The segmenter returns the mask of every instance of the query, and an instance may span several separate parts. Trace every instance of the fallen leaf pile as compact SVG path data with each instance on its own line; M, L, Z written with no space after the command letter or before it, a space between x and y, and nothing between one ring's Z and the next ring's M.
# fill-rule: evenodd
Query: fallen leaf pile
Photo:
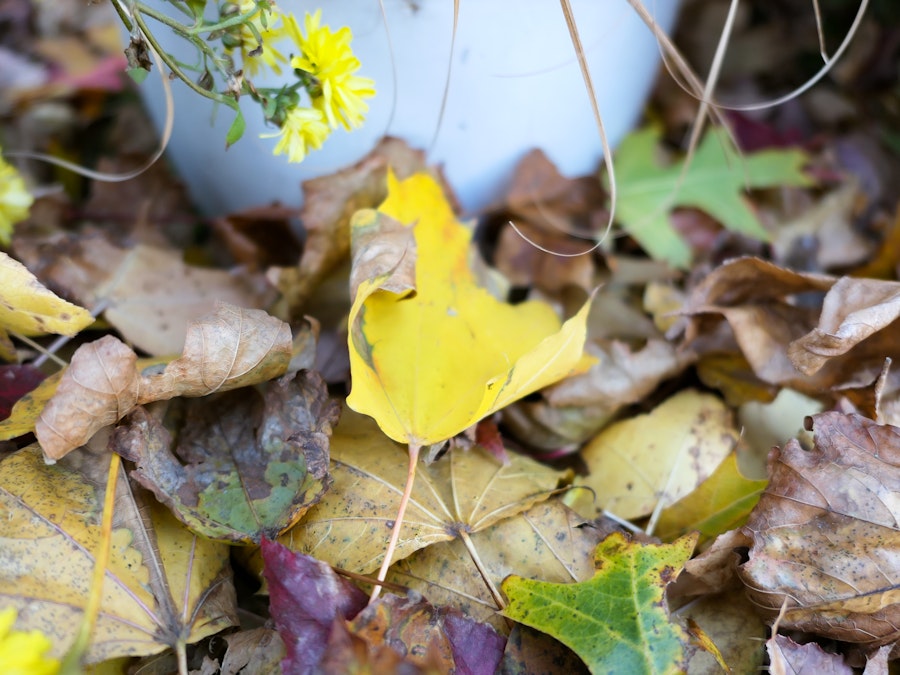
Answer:
M495 205L466 220L439 168L400 138L385 138L357 164L304 183L302 209L273 203L207 220L193 212L183 187L162 162L129 182L103 184L21 162L35 202L0 256L0 609L13 635L44 634L64 672L201 674L492 673L889 673L900 658L900 209L896 101L881 89L898 54L882 2L863 22L866 39L815 90L770 112L721 114L693 149L678 147L697 104L681 87L657 84L651 118L615 150L616 209L607 170L570 179L540 149L525 154ZM8 0L0 11L0 62L16 66L0 80L0 133L25 145L114 173L141 166L157 145L135 104L112 95L105 31L89 23L81 3ZM804 66L832 47L834 16L823 22L823 42L778 33L808 2L786 0L773 22L766 4L738 13L716 100L791 89ZM684 2L686 21L717 35L722 3ZM692 63L706 63L716 45L689 32L675 36ZM9 650L0 634L0 672Z

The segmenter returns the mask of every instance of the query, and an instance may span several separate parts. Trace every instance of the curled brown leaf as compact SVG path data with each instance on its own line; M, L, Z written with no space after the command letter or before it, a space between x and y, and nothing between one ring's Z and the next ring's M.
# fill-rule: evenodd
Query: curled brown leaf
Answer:
M179 396L201 396L269 380L285 373L291 358L291 332L288 325L260 310L248 310L217 302L215 311L189 324L184 356L172 362L159 374L143 375L136 370L136 353L116 338L108 336L78 348L55 393L35 423L35 433L47 458L57 460L92 437L98 430L121 419L138 405Z

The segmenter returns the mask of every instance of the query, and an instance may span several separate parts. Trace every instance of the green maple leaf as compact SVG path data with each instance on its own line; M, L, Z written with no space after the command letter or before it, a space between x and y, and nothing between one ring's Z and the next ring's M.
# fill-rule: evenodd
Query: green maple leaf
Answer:
M503 612L507 617L552 636L572 649L594 673L618 672L651 674L681 672L685 659L684 646L690 639L686 629L670 619L664 596L665 586L676 578L691 555L697 539L696 535L688 535L666 545L644 545L630 541L621 533L613 533L598 545L594 555L595 574L589 581L571 584L551 583L510 576L501 585L510 602Z
M663 167L656 161L655 151L659 138L659 129L649 127L631 134L621 143L615 158L617 192L616 219L625 229L652 257L664 260L677 267L687 267L691 259L691 249L670 224L669 215L676 207L695 207L714 217L727 229L764 241L770 239L744 194L747 189L780 186L810 186L814 180L801 170L809 158L802 150L768 150L740 155L734 148L726 133L721 130L713 130L705 135L682 179L683 159Z

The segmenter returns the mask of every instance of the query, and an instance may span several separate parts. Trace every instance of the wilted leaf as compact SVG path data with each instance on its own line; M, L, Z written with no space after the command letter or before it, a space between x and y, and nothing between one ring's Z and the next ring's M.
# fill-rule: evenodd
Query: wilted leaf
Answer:
M738 453L736 449L725 458L710 476L694 490L661 512L654 534L664 541L670 541L690 531L696 530L700 532L699 546L722 533L743 525L767 484L767 480L752 480L743 476L739 468Z
M853 675L854 669L848 665L840 654L825 651L816 643L799 644L787 636L777 634L765 642L770 661L769 669L772 675L792 675L796 673L816 673L822 675Z
M385 438L370 419L345 410L331 440L331 472L334 482L321 501L293 528L278 540L293 549L312 555L337 567L359 573L368 573L378 568L384 555L384 541L394 521L406 476L406 449ZM476 447L470 451L453 451L430 466L420 467L395 558L401 559L430 544L455 538L460 532L475 533L549 498L562 474L520 455L510 454L510 463L505 465Z
M489 626L474 621L453 607L435 607L412 592L406 599L395 595L387 595L375 603L369 605L350 622L349 629L375 648L384 645L390 646L421 667L435 668L440 672L479 675L493 675L502 657L506 640Z
M738 433L733 424L731 413L717 397L687 389L670 398L648 414L621 421L604 430L584 448L583 455L589 474L576 482L591 488L596 495L598 509L605 509L622 518L631 519L649 515L660 502L668 506L690 493L705 480L734 448L738 439ZM592 518L591 510L583 514Z
M31 336L53 333L70 336L74 335L92 323L93 318L88 310L63 300L42 285L26 267L0 250L0 341L0 357L9 360L15 360L15 352L10 353L10 345L6 331L12 331Z
M897 346L900 341L900 329L895 323L900 314L900 282L844 277L837 281L826 295L817 327L791 344L787 351L792 363L805 375L815 375L827 363L841 358L849 369L862 363L870 364L873 356L880 363L885 357L900 358ZM859 345L860 349L850 352Z
M266 305L271 293L260 277L188 265L182 259L183 252L141 245L128 250L114 246L101 237L85 237L61 244L48 265L39 270L38 274L56 287L64 289L86 306L93 308L105 305L104 316L121 334L123 338L140 350L156 356L177 354L183 347L188 324L197 317L213 311L217 301L248 308L259 308Z
M684 649L689 638L684 628L670 618L664 596L666 586L678 576L693 550L697 538L688 536L667 545L643 545L630 542L621 533L613 533L598 545L595 555L596 572L591 580L573 584L559 584L528 580L512 575L502 585L510 603L503 613L508 617L549 634L573 649L594 673L675 673L682 669L685 659Z
M615 157L618 196L616 218L653 258L665 259L675 266L685 267L691 260L690 249L670 225L669 213L678 206L696 207L713 216L726 228L761 240L768 240L769 234L763 227L742 193L749 188L808 186L813 184L812 179L801 171L808 158L801 150L767 150L741 156L734 150L726 131L710 130L697 149L690 165L683 174L682 161L661 167L654 158L660 135L658 129L651 127L632 133L621 142Z
M779 625L873 648L897 641L900 616L896 555L900 542L897 498L900 488L900 430L857 416L830 412L814 415L815 448L806 452L795 439L769 455L770 483L744 529L753 542L748 561L738 569L753 602L775 616L785 603L786 608Z
M231 585L227 548L186 531L158 502L131 488L123 472L118 481L111 557L104 580L100 613L87 658L92 663L118 656L152 654L203 638L236 623L234 590ZM36 444L0 461L0 604L17 606L22 629L39 629L52 638L54 655L59 656L70 646L79 629L101 535L100 520L103 490L94 473L106 471L106 463L82 450L54 466L46 465Z
M114 450L137 465L131 476L155 494L190 530L214 540L245 543L258 542L262 536L273 538L293 525L322 495L328 485L328 440L339 413L338 405L329 399L324 382L316 373L305 371L267 383L262 395L252 389L224 393L216 397L187 402L182 424L174 431L175 437L158 421L139 407L115 433Z
M561 327L553 308L541 302L526 302L514 306L498 301L476 284L469 264L471 232L456 220L436 181L423 173L401 182L389 175L389 195L378 211L360 211L354 218L353 235L396 221L412 227L416 241L415 294L399 294L384 289L409 288L409 279L396 279L393 268L381 269L378 277L358 281L356 295L350 316L350 354L353 383L347 402L352 409L375 417L383 431L395 441L421 446L444 441L502 407L569 374L581 361L589 303Z
M364 608L368 599L360 589L338 575L326 564L309 556L293 552L281 545L264 539L261 547L270 596L270 610L287 649L287 655L283 665L285 673L315 673L326 650L326 643L334 622L351 618Z
M468 616L490 624L503 634L510 629L499 613L499 607L473 559L473 554L495 588L510 574L550 582L569 583L587 580L594 574L593 553L599 541L611 530L603 531L586 522L556 498L535 505L528 510L499 522L487 529L470 535L467 542L459 538L431 545L394 564L387 580L419 591L434 604L457 606Z
M57 459L86 442L96 431L121 419L138 405L179 396L202 396L217 391L225 391L270 379L284 373L291 358L291 335L288 325L258 310L245 310L221 303L213 313L195 321L190 325L183 356L171 362L161 373L144 375L138 371L136 353L111 335L82 346L76 351L53 396L43 409L35 425L35 432L47 458Z

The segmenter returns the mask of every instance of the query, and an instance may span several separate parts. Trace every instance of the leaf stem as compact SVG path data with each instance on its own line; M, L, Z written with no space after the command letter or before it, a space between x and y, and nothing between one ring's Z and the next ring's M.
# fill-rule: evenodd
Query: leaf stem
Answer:
M409 443L409 461L406 482L392 530L385 556L377 577L377 582L370 596L370 604L377 599L382 589L381 583L384 582L399 540L400 532L411 495L421 446Z
M110 555L116 487L119 478L120 458L114 451L111 455L104 498L100 538L95 556L95 561L90 589L79 632L72 646L66 654L61 667L61 673L79 672L82 657L89 647L91 636L95 627L103 595L103 582L107 571Z

